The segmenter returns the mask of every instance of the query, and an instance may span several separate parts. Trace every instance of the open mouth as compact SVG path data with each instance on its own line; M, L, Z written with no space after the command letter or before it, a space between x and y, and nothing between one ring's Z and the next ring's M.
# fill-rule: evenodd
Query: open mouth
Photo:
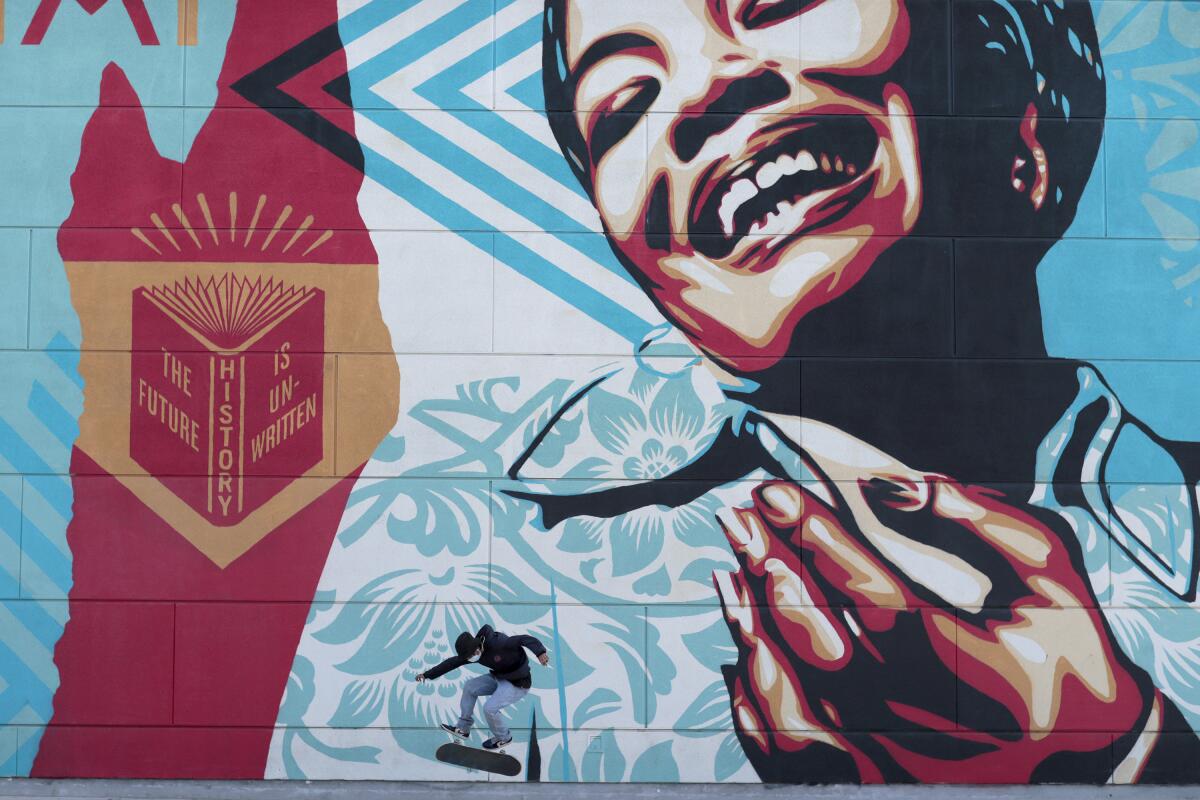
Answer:
M871 180L869 172L879 146L879 135L865 117L847 116L836 119L789 121L781 135L715 179L704 183L691 212L690 238L696 250L710 259L726 259L747 236L774 236L800 233L843 216L867 194Z

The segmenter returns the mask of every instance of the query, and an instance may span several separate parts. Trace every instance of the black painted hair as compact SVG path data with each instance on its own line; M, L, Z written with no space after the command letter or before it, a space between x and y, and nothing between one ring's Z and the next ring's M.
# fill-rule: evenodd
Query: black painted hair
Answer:
M589 162L585 141L573 115L576 85L567 67L566 50L566 0L545 0L543 20L543 82L545 109L548 115L550 127L569 166L581 184L590 194L592 190Z
M956 44L953 80L960 113L1020 118L1031 101L1039 113L1038 135L1052 167L1047 203L1058 209L1055 234L1061 234L1073 216L1098 152L1105 108L1105 79L1090 0L982 0L953 3ZM569 165L585 189L592 191L588 150L573 115L575 83L568 69L565 50L567 0L545 0L543 23L543 81L545 104L551 129ZM921 4L913 10L938 8L939 4Z

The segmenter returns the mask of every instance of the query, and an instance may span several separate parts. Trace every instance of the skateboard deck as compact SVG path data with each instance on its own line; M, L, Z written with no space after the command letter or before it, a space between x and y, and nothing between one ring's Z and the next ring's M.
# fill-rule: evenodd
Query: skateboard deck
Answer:
M454 741L441 745L436 752L436 758L440 761L471 769L476 769L508 776L517 776L521 770L521 764L517 759L502 752L486 750Z

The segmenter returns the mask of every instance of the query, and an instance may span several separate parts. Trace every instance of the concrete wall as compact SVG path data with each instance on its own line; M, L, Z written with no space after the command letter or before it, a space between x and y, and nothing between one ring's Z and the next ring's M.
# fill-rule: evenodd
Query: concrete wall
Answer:
M505 711L522 780L716 782L1195 782L1200 776L1200 612L1196 611L1200 264L1200 3L1193 0L241 0L2 0L0 124L0 360L0 773L49 777L485 780L434 757L477 665L416 681L485 625L528 641L533 689ZM481 698L474 741L487 737Z

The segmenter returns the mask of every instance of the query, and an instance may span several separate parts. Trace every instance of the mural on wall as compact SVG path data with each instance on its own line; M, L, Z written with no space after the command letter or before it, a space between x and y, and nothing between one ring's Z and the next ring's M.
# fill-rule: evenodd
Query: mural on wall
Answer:
M549 666L531 664L531 692L505 710L523 780L849 782L1200 782L1200 611L1196 610L1200 427L1191 411L1200 388L1194 295L1200 237L1200 2L1151 0L359 0L8 4L4 22L25 38L0 40L0 60L31 75L30 96L0 92L15 137L48 153L39 177L7 155L32 192L23 206L2 202L5 293L20 325L0 331L13 365L0 410L0 525L13 543L0 546L0 758L8 774L49 776L481 779L434 757L476 667L424 679L467 631L525 634L550 651ZM75 47L72 77L40 62Z

